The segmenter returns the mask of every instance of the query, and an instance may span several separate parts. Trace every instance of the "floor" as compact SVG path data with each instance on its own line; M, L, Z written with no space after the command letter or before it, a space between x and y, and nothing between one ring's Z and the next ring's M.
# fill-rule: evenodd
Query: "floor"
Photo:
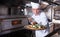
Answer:
M21 30L15 31L7 34L1 35L0 36L1 37L34 37L36 36L32 36L32 31L30 30L23 29ZM60 35L56 36L58 35L54 35L50 37L60 37ZM47 37L48 37L48 36L47 35Z
M0 37L31 37L32 33L32 31L23 29L24 30L21 30L9 33L10 34L1 35Z

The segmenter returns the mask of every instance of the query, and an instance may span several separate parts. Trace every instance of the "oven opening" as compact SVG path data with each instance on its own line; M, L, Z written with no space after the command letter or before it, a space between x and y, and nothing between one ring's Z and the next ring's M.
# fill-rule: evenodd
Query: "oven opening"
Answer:
M13 20L12 23L12 25L17 25L22 24L22 20Z

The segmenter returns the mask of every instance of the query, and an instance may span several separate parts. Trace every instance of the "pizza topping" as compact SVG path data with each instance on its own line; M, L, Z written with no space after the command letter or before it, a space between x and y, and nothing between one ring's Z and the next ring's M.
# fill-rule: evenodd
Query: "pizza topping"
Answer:
M41 28L41 26L37 24L31 26L34 28Z

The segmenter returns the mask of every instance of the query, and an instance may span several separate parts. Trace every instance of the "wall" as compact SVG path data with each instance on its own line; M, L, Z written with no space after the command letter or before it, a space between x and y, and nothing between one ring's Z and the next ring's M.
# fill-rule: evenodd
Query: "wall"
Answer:
M4 6L0 6L0 15L7 15L8 13L8 7Z

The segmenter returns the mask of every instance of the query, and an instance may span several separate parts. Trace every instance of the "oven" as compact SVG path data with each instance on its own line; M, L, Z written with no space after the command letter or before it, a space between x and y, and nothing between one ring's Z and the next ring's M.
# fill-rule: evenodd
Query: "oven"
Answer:
M25 25L28 25L28 21L26 17L22 17L18 18L14 18L10 19L12 18L8 19L3 19L1 22L2 31L3 30L5 30L14 28L21 27Z
M56 6L54 9L54 19L59 20L60 20L60 6Z
M60 6L54 6L54 10L53 21L51 22L55 23L59 23L60 25Z

